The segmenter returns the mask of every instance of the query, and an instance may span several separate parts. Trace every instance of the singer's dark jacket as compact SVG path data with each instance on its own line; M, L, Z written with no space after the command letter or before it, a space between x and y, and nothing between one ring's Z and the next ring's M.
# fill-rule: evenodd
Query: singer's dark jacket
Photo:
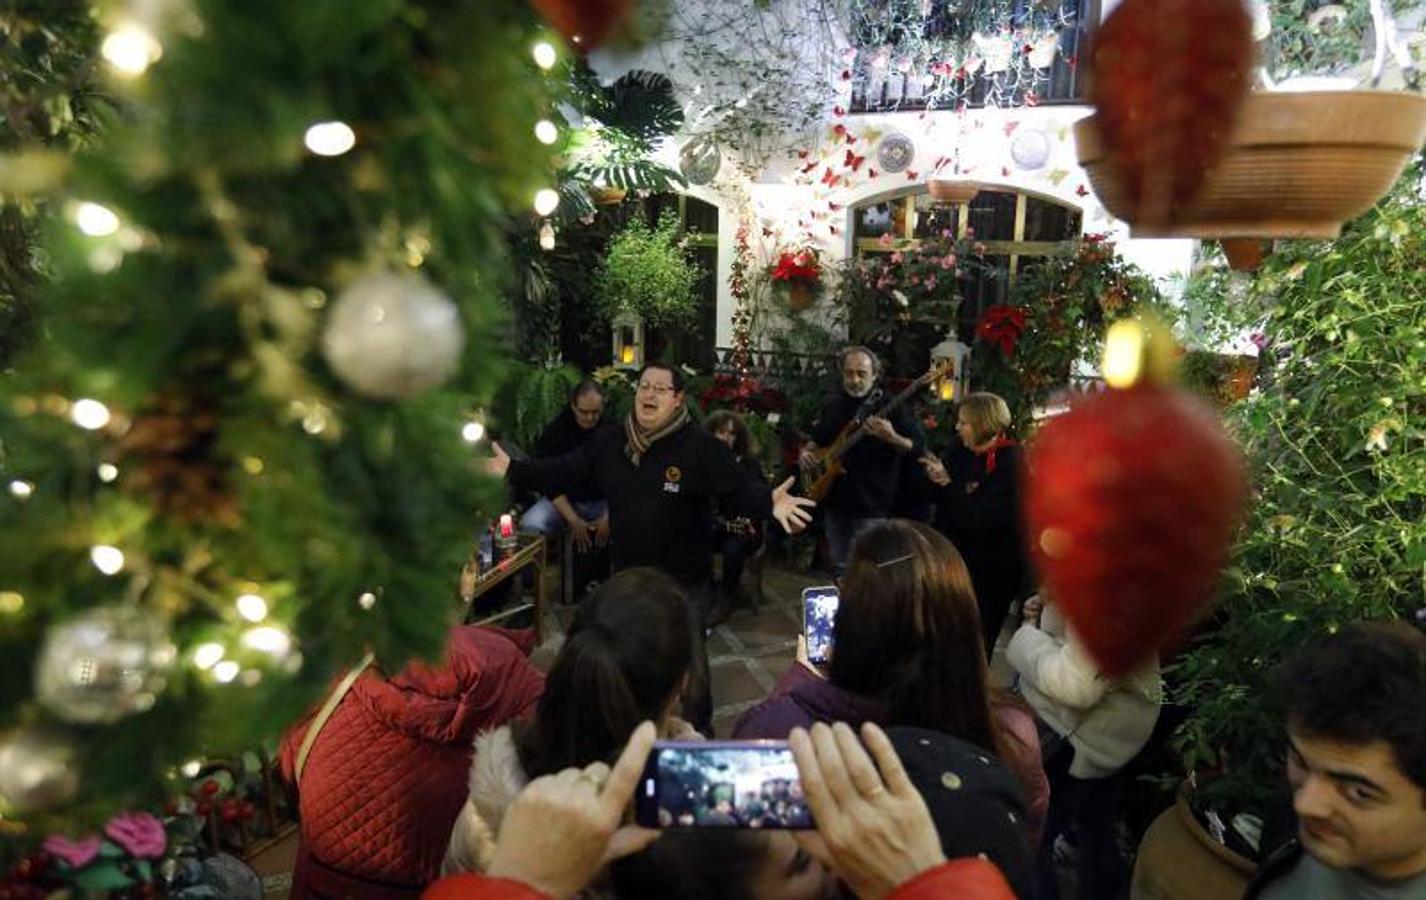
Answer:
M625 434L622 427L606 427L576 451L557 458L510 462L507 479L514 488L536 490L551 496L571 492L582 486L594 486L609 504L611 565L615 571L636 566L654 566L688 585L711 579L715 503L729 516L745 516L760 522L771 515L771 488L759 477L739 466L728 447L703 429L690 423L671 435L654 442L636 468L625 454Z
M866 434L843 458L847 471L838 478L822 505L824 509L855 518L886 517L892 510L899 481L899 467L903 462L903 451L870 434ZM811 439L821 448L826 449L833 443L843 427L857 414L864 401L838 389L837 394L825 403L810 430ZM912 449L906 452L912 461L924 451L924 433L904 402L888 418L898 435L912 440ZM871 405L874 413L877 406L890 400L890 395Z

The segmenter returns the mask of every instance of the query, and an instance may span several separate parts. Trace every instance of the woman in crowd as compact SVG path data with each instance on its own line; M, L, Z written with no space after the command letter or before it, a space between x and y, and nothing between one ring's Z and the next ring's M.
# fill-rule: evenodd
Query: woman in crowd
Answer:
M758 552L763 542L762 523L743 517L725 518L720 510L715 519L715 551L723 558L719 596L714 602L709 625L715 625L725 619L730 611L740 604L740 583L746 561ZM716 410L705 421L706 429L729 447L740 467L760 479L765 478L757 456L756 447L746 426L739 414L726 410Z
M508 806L530 780L571 767L613 761L639 722L653 719L664 737L697 738L696 732L674 716L691 668L691 634L682 590L670 577L650 568L633 568L616 574L588 597L577 610L566 639L546 679L546 686L532 721L513 727L502 727L478 736L469 775L469 796L451 833L442 872L485 871Z
M1012 421L1005 401L997 395L982 392L969 394L959 406L956 428L961 443L939 460L929 454L921 458L928 477L935 487L935 527L952 540L968 568L979 608L987 658L992 655L1011 603L1026 584L1028 568L1023 551L1019 506L1021 456L1017 445L1006 435Z
M1046 769L1051 787L1051 800L1037 869L1038 899L1055 900L1059 896L1053 860L1055 838L1077 824L1079 891L1083 897L1117 897L1126 869L1114 836L1113 821L1119 807L1120 770L1144 747L1155 727L1163 699L1157 658L1123 679L1104 678L1054 605L1033 597L1025 603L1024 622L1010 641L1006 656L1019 675L1020 691L1044 723Z
M1048 796L1033 717L1015 699L990 692L978 610L964 562L950 542L927 525L893 519L864 533L853 545L841 589L829 670L825 676L801 660L792 665L766 700L743 715L734 728L735 738L786 738L793 728L834 721L924 728L967 740L1004 760L1025 789L1028 810L1027 835L1032 848L1037 847Z

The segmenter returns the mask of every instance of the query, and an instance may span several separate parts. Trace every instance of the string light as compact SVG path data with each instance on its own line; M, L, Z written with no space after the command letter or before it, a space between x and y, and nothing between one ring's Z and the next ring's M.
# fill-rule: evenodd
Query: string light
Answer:
M552 44L542 41L535 44L532 49L532 53L535 63L543 70L548 70L554 67L558 60L558 54Z
M473 444L480 442L485 435L486 431L485 425L481 422L477 420L472 420L464 425L461 432L462 438L467 442Z
M242 640L244 646L278 657L284 657L290 651L292 644L291 636L285 631L279 628L271 626L262 626L248 631L243 635Z
M24 608L24 598L20 593L13 591L4 591L0 593L0 613L9 614L17 614Z
M194 649L192 656L194 664L200 669L205 670L210 669L221 661L225 655L225 650L223 646L215 642L202 643Z
M70 410L71 420L78 426L87 430L98 430L108 424L111 418L110 412L104 404L95 400L86 398L75 401Z
M23 500L28 499L34 492L34 485L30 482L18 479L9 482L9 490L12 495L18 499Z
M142 74L162 56L162 46L150 32L135 23L129 22L121 25L107 35L101 45L101 56L120 74L127 77L136 77Z
M377 598L375 594L369 591L361 594L358 599L358 605L364 610L369 610L373 608L377 602Z
M235 604L239 616L248 621L254 623L261 622L268 614L268 605L265 599L259 595L251 593L246 593L241 595L236 599Z
M552 122L548 120L541 120L535 124L534 132L537 139L542 143L548 145L552 145L558 140L559 134L557 126Z
M196 777L201 770L201 762L195 759L188 762L183 765L180 770L185 777L192 778Z
M315 123L306 130L304 137L304 144L314 154L331 157L342 155L352 149L356 141L356 134L346 123L339 121Z
M99 571L105 575L111 576L116 574L124 568L125 558L121 550L111 545L96 545L91 548L90 557L93 564Z
M556 236L553 226L548 222L544 222L539 231L539 244L541 248L546 251L551 251L555 249L556 245Z
M111 483L115 481L119 475L119 471L117 467L110 463L101 463L97 468L97 474L100 480L105 483Z
M559 205L560 199L558 192L552 189L546 188L540 190L535 194L533 203L536 213L541 216L548 216L555 212Z
M92 237L105 237L115 234L119 229L121 224L118 216L112 210L98 203L86 201L79 203L75 209L74 216L76 224L83 233Z
M1144 331L1132 320L1122 320L1113 324L1107 333L1102 366L1104 380L1111 388L1125 388L1133 385L1139 378L1143 362L1145 342Z
M213 675L216 681L224 684L232 682L237 676L240 669L238 663L230 660L224 660L213 667Z

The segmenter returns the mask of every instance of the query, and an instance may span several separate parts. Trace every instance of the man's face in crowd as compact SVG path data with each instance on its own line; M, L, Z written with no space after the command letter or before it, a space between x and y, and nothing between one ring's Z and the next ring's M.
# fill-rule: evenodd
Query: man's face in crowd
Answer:
M875 374L873 361L864 353L857 352L847 354L844 358L842 365L843 388L850 396L858 398L866 396L873 386Z
M646 430L654 430L667 423L684 401L683 392L674 389L672 372L664 369L652 368L644 372L638 384L635 401L635 418L639 426Z
M581 429L588 430L598 426L603 410L604 402L602 395L591 391L577 397L571 405L571 408L577 424Z
M1299 835L1305 849L1324 865L1337 869L1354 869L1377 881L1404 879L1426 871L1426 791L1409 780L1399 768L1390 745L1382 739L1365 744L1349 744L1305 734L1290 726L1287 768L1299 823Z

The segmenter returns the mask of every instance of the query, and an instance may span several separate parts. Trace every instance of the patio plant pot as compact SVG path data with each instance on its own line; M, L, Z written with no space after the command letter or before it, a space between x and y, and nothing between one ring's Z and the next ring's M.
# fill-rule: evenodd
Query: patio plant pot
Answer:
M1131 900L1239 900L1245 892L1255 869L1255 863L1219 843L1199 825L1187 803L1186 789L1181 789L1175 803L1157 817L1146 832L1139 846L1130 895Z
M813 285L799 281L789 284L788 298L789 306L793 311L802 311L808 309L813 303L815 299L815 293Z
M969 202L981 191L981 186L976 182L933 179L927 182L928 191L933 199L938 202L964 204Z
M1392 185L1426 137L1426 95L1380 91L1268 92L1250 94L1245 102L1224 157L1207 175L1198 195L1162 228L1135 227L1129 200L1110 164L1093 115L1080 120L1074 128L1080 165L1085 168L1098 198L1112 214L1130 223L1133 237L1263 238L1335 238L1344 222L1368 210Z
M619 186L594 186L589 189L590 198L598 205L613 205L622 202L628 194L627 189Z

